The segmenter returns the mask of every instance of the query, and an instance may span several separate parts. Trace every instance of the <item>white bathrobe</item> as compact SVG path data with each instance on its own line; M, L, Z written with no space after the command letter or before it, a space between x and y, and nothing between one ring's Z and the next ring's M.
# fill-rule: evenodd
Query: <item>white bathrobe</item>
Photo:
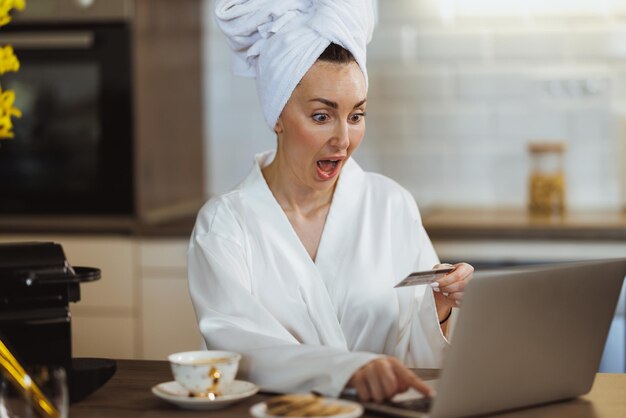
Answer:
M190 291L202 334L209 349L231 350L243 354L239 377L256 383L265 390L280 392L316 391L329 396L337 396L354 372L366 363L382 354L397 357L409 367L440 367L442 352L447 342L439 326L432 290L426 286L393 289L394 285L412 271L430 269L439 261L424 229L414 200L407 191L391 180L381 175L364 172L353 159L348 160L340 175L314 262L310 257L264 179L260 169L273 161L274 152L257 155L256 164L244 182L232 191L209 201L199 213L190 243L188 261Z

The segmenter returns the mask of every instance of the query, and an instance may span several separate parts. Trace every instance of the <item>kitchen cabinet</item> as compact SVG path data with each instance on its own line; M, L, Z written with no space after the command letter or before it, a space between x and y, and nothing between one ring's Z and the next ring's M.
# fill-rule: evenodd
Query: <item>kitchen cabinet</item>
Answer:
M72 265L96 267L101 269L101 279L95 282L81 284L81 301L70 305L72 317L72 348L74 357L94 357L140 359L164 359L172 352L199 349L201 340L187 288L186 259L187 238L149 238L121 235L99 235L95 236L32 234L8 235L0 235L0 242L37 241L53 241L62 245L67 259Z
M55 241L62 245L70 264L101 268L102 277L99 281L81 285L81 301L71 305L72 321L73 355L80 356L139 359L161 358L172 350L198 348L200 339L187 290L185 253L190 229L189 220L206 200L203 158L203 132L202 0L171 1L167 0L121 0L113 2L98 2L91 12L102 14L108 26L113 24L106 10L124 9L123 18L118 24L129 25L130 37L124 39L124 47L129 47L132 54L132 91L108 99L133 96L126 114L132 115L132 141L125 141L119 130L114 137L132 148L132 175L121 176L133 189L133 213L108 213L98 206L96 211L67 214L49 213L33 216L17 211L0 216L0 242L23 241ZM68 22L86 22L90 13L54 14L55 7L46 7L45 14L34 17L53 28L60 28ZM177 238L163 239L163 226L172 228ZM67 2L67 12L78 7ZM143 234L153 234L154 238L145 238Z
M173 1L169 0L134 0L135 11L133 25L134 72L133 76L135 159L135 200L137 216L141 221L156 223L188 214L195 214L206 199L204 182L203 143L203 107L202 0Z
M200 348L201 339L188 290L186 260L187 240L177 239L157 239L153 240L143 240L140 244L141 310L141 358L145 359L164 360L170 354L174 352L196 350Z

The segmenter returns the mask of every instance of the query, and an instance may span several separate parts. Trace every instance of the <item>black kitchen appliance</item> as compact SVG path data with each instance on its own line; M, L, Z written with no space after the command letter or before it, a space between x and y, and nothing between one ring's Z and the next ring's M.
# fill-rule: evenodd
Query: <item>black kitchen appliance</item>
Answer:
M2 89L16 91L16 105L22 112L22 117L13 120L15 140L0 143L0 177L12 180L0 182L0 213L13 216L68 215L72 214L129 216L134 213L133 190L133 157L131 31L129 10L132 0L81 1L69 0L29 0L25 11L15 14L12 22L0 30L0 45L11 45L21 63L19 71L2 75Z
M88 358L72 358L71 335L71 317L68 303L80 301L80 284L100 279L100 269L88 267L72 267L66 259L61 245L53 242L0 243L0 337L23 365L56 365L64 367L67 371L70 401L74 402L84 398L103 385L115 373L116 363L112 360Z

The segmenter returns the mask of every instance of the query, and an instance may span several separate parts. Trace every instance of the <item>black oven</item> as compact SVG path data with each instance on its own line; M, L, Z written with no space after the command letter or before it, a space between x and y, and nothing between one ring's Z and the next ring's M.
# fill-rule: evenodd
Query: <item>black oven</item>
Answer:
M15 139L0 141L0 214L23 215L66 215L75 214L132 215L134 211L133 196L133 167L131 61L131 29L126 9L117 14L109 7L103 16L99 8L105 1L77 1L29 0L25 14L0 30L0 45L11 44L22 65L18 73L7 73L0 78L1 88L14 90L16 95L15 105L22 111L23 117L13 119ZM124 6L127 2L106 0L109 6L115 4ZM28 11L31 7L34 17L29 19ZM85 10L70 10L79 6Z

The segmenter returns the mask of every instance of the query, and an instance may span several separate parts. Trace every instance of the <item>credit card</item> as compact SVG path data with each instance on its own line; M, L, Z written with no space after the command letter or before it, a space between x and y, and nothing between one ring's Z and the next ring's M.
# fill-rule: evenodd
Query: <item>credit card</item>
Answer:
M441 268L443 269L428 270L426 271L414 272L410 274L404 279L394 286L394 288L429 284L446 275L454 270L454 268Z

